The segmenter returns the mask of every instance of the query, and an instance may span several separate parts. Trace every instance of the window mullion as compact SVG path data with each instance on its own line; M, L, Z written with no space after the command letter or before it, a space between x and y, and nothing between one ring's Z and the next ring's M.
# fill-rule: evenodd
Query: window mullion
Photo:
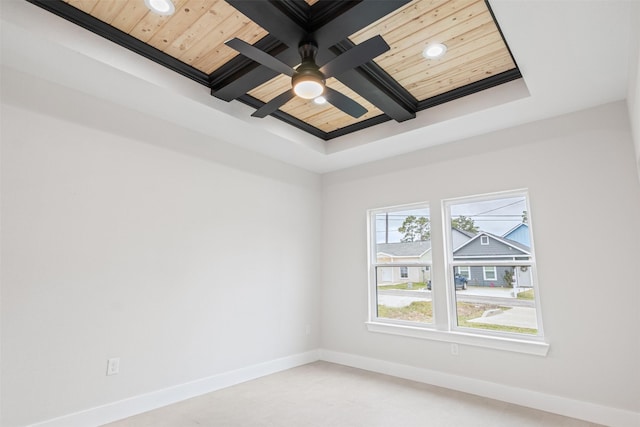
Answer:
M433 279L433 296L432 294L434 309L434 325L437 330L446 332L451 330L449 318L451 317L450 298L446 283L446 266L447 262L445 249L448 239L446 228L440 227L432 227L432 233L433 271L432 275ZM441 211L434 210L432 213L432 219L434 224L438 224L442 223Z

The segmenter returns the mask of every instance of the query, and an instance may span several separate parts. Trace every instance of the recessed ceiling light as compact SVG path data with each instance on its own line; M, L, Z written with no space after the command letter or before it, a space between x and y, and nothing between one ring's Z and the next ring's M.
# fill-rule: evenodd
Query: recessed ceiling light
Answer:
M172 15L175 11L175 6L171 0L144 0L147 7L153 12L160 15Z
M434 59L442 57L446 52L447 48L444 44L440 43L430 43L424 48L423 52L423 56L428 59Z
M319 96L314 99L315 104L321 105L326 103L327 101L325 97L323 96Z

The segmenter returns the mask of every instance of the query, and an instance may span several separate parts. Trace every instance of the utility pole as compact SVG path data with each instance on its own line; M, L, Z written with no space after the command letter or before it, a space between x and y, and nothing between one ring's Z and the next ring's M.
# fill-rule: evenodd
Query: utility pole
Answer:
M389 215L387 211L385 214L385 243L388 243L389 233Z

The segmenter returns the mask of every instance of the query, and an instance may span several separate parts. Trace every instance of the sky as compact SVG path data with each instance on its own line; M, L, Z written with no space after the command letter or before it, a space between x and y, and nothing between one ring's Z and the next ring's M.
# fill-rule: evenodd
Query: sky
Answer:
M501 236L522 222L522 214L526 209L526 199L522 196L515 197L505 197L497 199L451 204L450 209L452 220L462 215L473 219L475 224L480 230ZM407 216L412 215L429 217L429 208L425 208L388 212L388 227L389 231L388 242L399 242L403 234L397 231ZM385 213L376 214L376 237L377 243L385 243L387 217Z

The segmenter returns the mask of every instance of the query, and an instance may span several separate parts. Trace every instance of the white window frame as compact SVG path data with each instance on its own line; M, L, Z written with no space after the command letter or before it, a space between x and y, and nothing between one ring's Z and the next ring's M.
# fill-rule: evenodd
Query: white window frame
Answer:
M497 267L495 266L483 266L483 277L484 281L496 281L497 279ZM493 273L493 277L489 277L486 273L491 272Z
M458 274L468 279L471 279L471 270L469 266L458 266L457 269Z
M533 236L531 236L531 256L529 260L523 261L506 260L502 261L491 261L492 266L514 266L531 268L533 285L536 295L536 313L538 325L538 335L530 335L457 327L454 272L454 267L482 266L484 262L477 260L453 261L451 243L451 218L448 212L452 204L492 198L504 198L518 196L525 196L527 212L531 212L529 205L529 198L526 189L454 199L440 200L442 217L442 228L434 227L434 221L431 228L432 244L432 251L440 251L438 255L433 254L433 259L444 258L444 263L414 264L407 264L407 266L429 268L431 272L434 323L429 324L380 318L377 317L376 268L385 266L376 262L375 215L379 213L414 209L424 207L434 206L434 201L410 204L384 208L372 209L367 212L369 260L369 315L366 324L369 331L452 343L544 356L548 353L549 345L544 338L534 255ZM434 238L444 241L444 247L439 248L433 244ZM435 218L432 209L430 217ZM529 223L532 230L530 214ZM393 263L394 268L400 266Z
M368 295L369 301L368 320L367 324L371 324L388 325L394 327L413 327L417 324L424 328L430 329L434 327L434 323L423 323L411 322L400 320L381 318L377 316L378 309L377 280L377 268L388 267L396 268L403 267L419 267L432 272L432 262L398 263L377 263L377 240L375 224L377 214L411 210L426 208L430 209L430 204L425 202L420 203L416 203L377 209L372 209L367 212L367 221L369 233L367 242L369 257L368 263L369 277L369 291Z
M485 235L481 235L483 236L480 236L480 244L483 245L489 245L489 237Z

